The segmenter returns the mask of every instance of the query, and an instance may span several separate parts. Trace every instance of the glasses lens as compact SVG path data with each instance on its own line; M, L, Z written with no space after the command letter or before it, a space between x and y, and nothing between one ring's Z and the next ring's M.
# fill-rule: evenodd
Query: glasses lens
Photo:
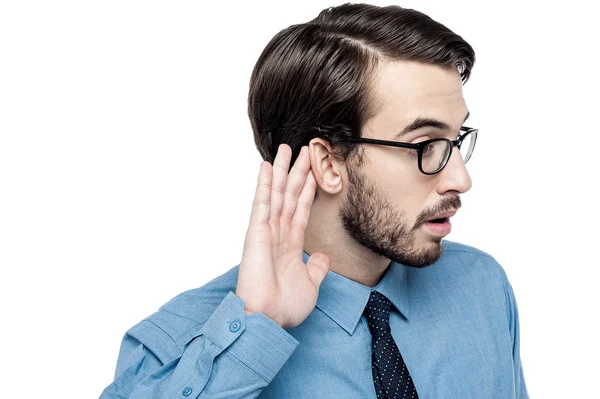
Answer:
M421 164L422 168L425 173L434 173L438 171L443 168L449 158L451 145L447 141L441 140L440 141L436 141L429 144L423 149Z
M465 163L469 160L473 152L477 135L477 131L473 131L464 135L462 141L460 145L460 150L462 158Z

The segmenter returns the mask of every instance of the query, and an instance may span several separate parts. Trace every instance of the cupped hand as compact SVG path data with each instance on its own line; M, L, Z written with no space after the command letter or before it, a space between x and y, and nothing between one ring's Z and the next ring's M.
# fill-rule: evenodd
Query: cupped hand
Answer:
M303 146L294 165L288 175L292 149L287 145L281 144L272 166L267 160L261 163L249 226L246 234L241 262L240 262L236 295L244 301L246 315L261 312L284 328L295 327L304 321L315 307L318 296L319 288L329 269L331 259L323 253L313 253L305 264L303 260L304 236L316 190L316 182L310 167L308 148Z

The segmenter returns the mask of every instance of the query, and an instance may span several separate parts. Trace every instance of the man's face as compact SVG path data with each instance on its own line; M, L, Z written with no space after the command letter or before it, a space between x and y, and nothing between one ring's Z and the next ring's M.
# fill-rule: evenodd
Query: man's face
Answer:
M459 194L468 191L472 184L458 149L454 147L446 167L439 173L432 175L422 174L418 168L416 155L409 149L368 144L362 144L364 151L362 166L350 160L346 168L348 181L346 199L339 210L345 229L360 244L385 257L408 266L423 267L431 264L438 260L442 253L442 235L425 223L438 214L458 209L461 205ZM376 74L375 81L377 105L375 116L366 123L361 137L415 143L437 137L456 139L468 112L462 93L462 85L458 72L431 65L411 62L384 62ZM425 118L438 120L451 126L450 131L432 127L423 127L405 134L400 137L394 137L417 118Z

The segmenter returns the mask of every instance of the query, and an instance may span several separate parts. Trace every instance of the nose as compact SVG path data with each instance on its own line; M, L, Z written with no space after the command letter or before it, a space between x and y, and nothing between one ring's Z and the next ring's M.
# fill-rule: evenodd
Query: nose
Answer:
M464 193L471 189L472 182L459 150L455 147L452 152L451 156L443 170L439 172L439 178L437 186L437 191L439 195L446 195L450 192Z

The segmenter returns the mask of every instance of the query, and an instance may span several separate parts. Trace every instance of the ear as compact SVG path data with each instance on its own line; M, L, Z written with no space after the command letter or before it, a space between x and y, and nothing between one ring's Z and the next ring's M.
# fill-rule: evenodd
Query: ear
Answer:
M318 186L321 190L329 194L336 194L341 192L343 185L342 172L343 166L340 162L336 160L332 154L330 143L321 138L313 138L308 145L309 151L309 155L312 171Z

